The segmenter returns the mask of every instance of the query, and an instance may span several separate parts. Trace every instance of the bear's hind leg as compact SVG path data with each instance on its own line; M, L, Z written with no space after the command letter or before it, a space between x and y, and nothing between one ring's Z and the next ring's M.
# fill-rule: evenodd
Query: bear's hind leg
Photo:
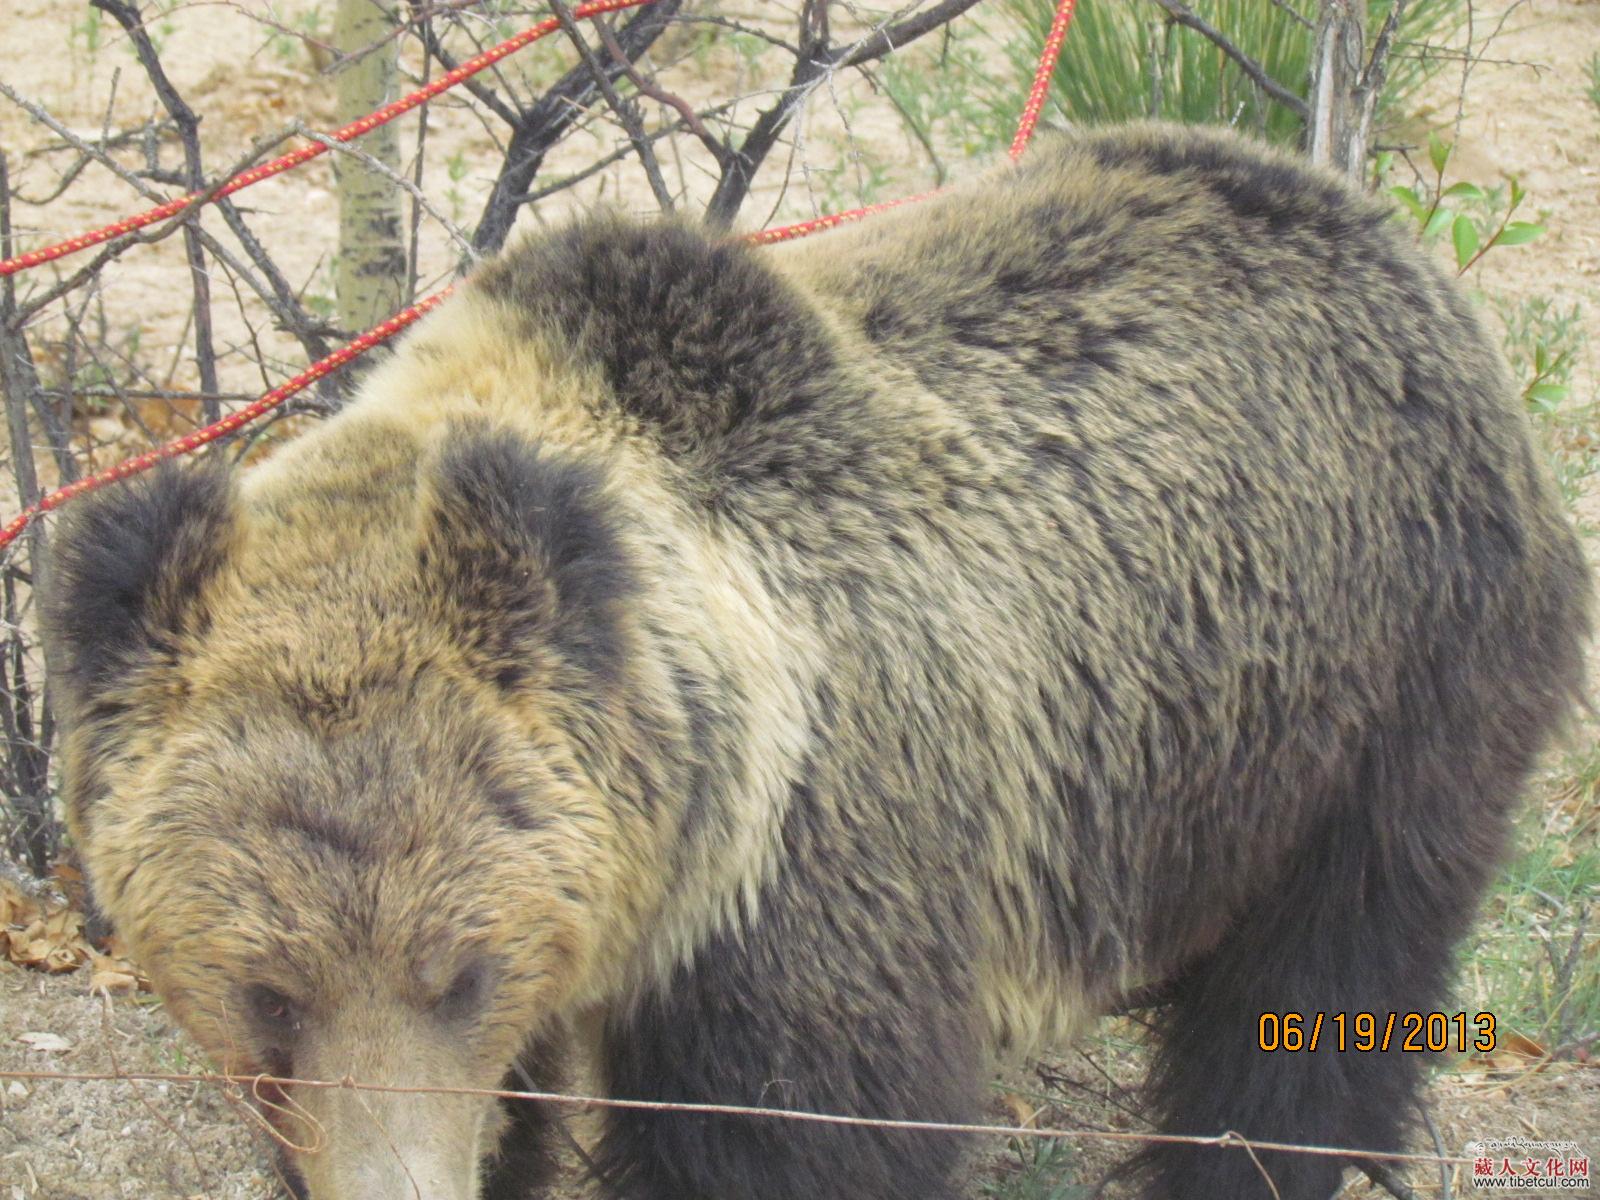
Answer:
M1463 774L1446 794L1365 796L1328 817L1301 848L1287 876L1238 917L1222 944L1177 979L1158 1018L1158 1049L1149 1084L1163 1133L1212 1136L1231 1130L1250 1140L1397 1151L1411 1117L1424 1054L1401 1048L1408 1031L1404 1014L1437 1011L1446 997L1455 943L1465 931L1499 849L1516 780L1501 777L1496 800L1474 809L1462 803L1482 779ZM1350 1160L1326 1156L1156 1144L1134 1161L1152 1200L1328 1200ZM1362 1050L1366 1018L1369 1013L1376 1045ZM1475 815L1465 822L1458 804ZM1384 772L1362 772L1369 781Z

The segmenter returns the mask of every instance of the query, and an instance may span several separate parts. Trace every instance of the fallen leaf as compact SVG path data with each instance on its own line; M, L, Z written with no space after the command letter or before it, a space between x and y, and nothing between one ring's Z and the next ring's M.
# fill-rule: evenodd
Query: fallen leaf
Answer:
M85 911L87 904L87 888L82 871L69 863L58 861L51 870L52 877L65 896L71 908L80 912Z
M103 991L113 995L132 995L141 990L150 990L150 984L127 959L107 954L90 953L90 976L88 986L91 993Z
M90 961L95 952L87 940L85 914L70 902L74 883L78 884L81 896L81 875L73 868L63 865L54 871L59 885L68 893L69 901L37 896L23 889L16 881L0 877L0 959L20 966L55 974L72 972ZM139 986L147 986L136 969L125 962L118 971L135 976Z
M1011 1116L1014 1125L1025 1128L1030 1128L1034 1126L1041 1110L1026 1098L1015 1093L1008 1092L1001 1095L1002 1102Z
M1513 1030L1502 1030L1497 1034L1495 1048L1488 1052L1480 1052L1472 1055L1470 1061L1475 1065L1494 1071L1509 1071L1537 1069L1549 1062L1549 1051L1533 1040Z
M46 1032L27 1032L18 1036L17 1040L37 1051L56 1053L70 1051L73 1047L72 1042L57 1034Z

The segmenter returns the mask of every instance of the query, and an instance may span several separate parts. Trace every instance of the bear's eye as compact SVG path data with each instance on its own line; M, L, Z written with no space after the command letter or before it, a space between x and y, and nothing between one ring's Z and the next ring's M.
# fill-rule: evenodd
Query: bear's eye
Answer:
M493 972L487 962L475 961L459 970L448 987L433 1004L434 1013L447 1020L460 1020L475 1014L487 1001Z
M265 1029L277 1033L293 1033L299 1024L297 1008L293 1001L282 993L266 985L254 984L247 989L246 998L250 1013L257 1023Z

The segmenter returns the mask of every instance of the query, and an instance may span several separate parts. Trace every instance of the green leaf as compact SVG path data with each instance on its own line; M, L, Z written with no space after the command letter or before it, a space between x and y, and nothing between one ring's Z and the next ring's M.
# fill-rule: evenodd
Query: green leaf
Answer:
M1510 222L1493 242L1497 246L1515 246L1533 241L1545 232L1545 227L1541 224L1529 222Z
M1390 194L1395 198L1420 222L1425 216L1426 210L1421 199L1411 187L1396 185L1390 189Z
M1513 212L1520 205L1526 194L1516 177L1511 177L1509 181L1510 189L1510 207Z
M1435 133L1429 136L1429 157L1436 174L1442 176L1451 153L1452 146L1444 141Z
M1385 179L1392 168L1395 158L1395 151L1382 151L1376 156L1374 168L1375 177L1380 183Z
M1571 390L1565 385L1545 383L1537 383L1527 389L1525 395L1528 401L1543 408L1550 409L1556 407L1566 400Z
M1433 213L1423 232L1423 237L1428 240L1438 237L1451 222L1456 218L1456 214L1450 209L1441 207Z
M1486 200L1486 193L1478 186L1472 183L1463 181L1455 184L1444 191L1443 198L1469 198L1476 201Z
M1451 228L1451 234L1458 266L1464 269L1479 249L1480 240L1476 226L1468 216L1460 215L1454 221Z
M1548 349L1545 342L1541 341L1535 344L1534 353L1534 367L1536 376L1541 377L1546 374L1549 366Z

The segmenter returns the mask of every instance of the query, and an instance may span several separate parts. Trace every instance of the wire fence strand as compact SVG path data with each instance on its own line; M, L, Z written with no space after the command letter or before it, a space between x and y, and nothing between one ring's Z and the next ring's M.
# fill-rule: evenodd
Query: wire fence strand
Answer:
M1427 1165L1471 1165L1470 1157L1327 1146L1252 1139L1232 1130L1213 1135L1164 1134L1157 1132L1075 1129L887 1118L731 1104L633 1099L548 1091L371 1084L350 1079L322 1080L264 1075L235 1075L218 1072L163 1073L151 1072L65 1072L0 1070L0 1079L75 1082L145 1082L186 1083L244 1088L257 1092L262 1086L334 1089L391 1094L466 1097L547 1103L577 1108L756 1118L917 1133L1007 1137L1040 1140L1095 1140L1126 1143L1181 1145Z

